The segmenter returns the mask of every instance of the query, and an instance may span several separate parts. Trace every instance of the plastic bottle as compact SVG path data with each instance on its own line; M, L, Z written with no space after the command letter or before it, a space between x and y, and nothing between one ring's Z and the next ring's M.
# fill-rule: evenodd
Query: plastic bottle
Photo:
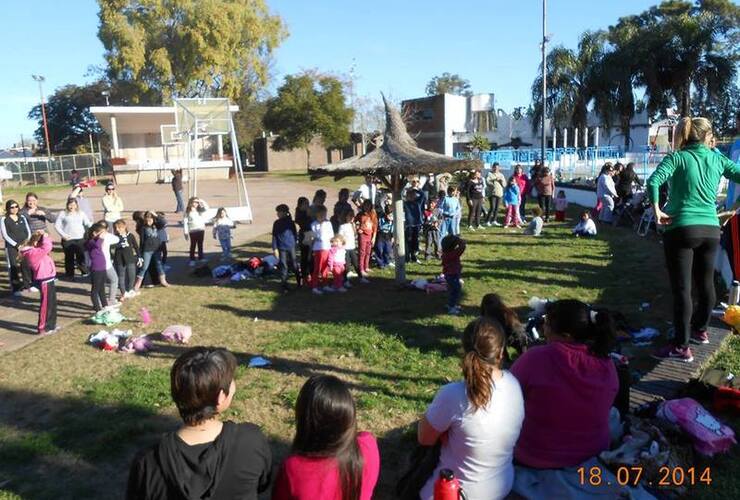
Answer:
M142 307L139 312L140 319L143 325L147 325L151 323L152 319L150 313L146 307Z
M465 498L458 480L454 476L453 470L447 469L442 469L434 485L434 500L460 500L461 498Z
M734 280L732 283L729 294L729 305L738 305L740 302L740 281Z

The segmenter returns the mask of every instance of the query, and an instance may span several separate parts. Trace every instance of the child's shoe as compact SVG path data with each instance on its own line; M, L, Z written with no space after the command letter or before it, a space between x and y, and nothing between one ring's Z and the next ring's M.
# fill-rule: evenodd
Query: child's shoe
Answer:
M323 291L328 293L332 293L336 291L337 290L330 286L325 286L323 289Z
M659 349L651 355L653 358L661 360L666 359L675 359L682 362L693 362L694 359L691 351L689 347L682 348L677 346L669 345Z
M367 284L371 282L367 279L368 278L363 277L358 281L363 284Z
M346 293L348 291L347 288L343 287L341 287L334 290L335 291L341 293Z
M195 267L197 263L196 262L195 260L190 260L188 264L190 268L191 267Z
M321 289L317 288L313 288L312 291L313 294L318 295L323 295L323 291Z

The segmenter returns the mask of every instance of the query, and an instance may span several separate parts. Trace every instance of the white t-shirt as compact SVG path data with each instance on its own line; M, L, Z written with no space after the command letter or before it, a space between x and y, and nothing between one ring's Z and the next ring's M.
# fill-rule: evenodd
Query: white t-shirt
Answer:
M345 250L352 250L356 249L356 235L354 223L344 223L339 226L338 234L342 236L345 240Z
M315 220L311 225L311 229L315 237L312 247L313 251L329 250L331 247L331 240L334 235L334 232L331 223L328 221L319 222Z
M105 260L106 266L106 270L112 268L111 250L111 246L118 244L120 238L108 232L106 232L103 239L103 243L101 249L103 253Z
M426 417L433 428L439 432L449 431L447 443L442 445L439 464L421 491L420 498L424 500L432 500L434 483L442 469L451 469L460 482L469 499L484 500L504 498L510 491L514 482L513 449L519 436L524 416L523 396L519 383L511 373L503 370L503 377L495 381L491 399L487 407L471 412L464 381L453 382L442 387L427 410Z

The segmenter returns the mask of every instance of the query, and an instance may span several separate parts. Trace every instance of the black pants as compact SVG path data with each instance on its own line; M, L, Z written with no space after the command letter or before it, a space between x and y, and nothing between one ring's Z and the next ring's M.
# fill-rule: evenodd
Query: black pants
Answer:
M295 275L297 284L300 286L302 282L300 273L299 272L295 249L284 250L280 249L278 252L282 286L287 287L288 274L292 271Z
M406 254L406 262L412 261L417 258L417 254L419 250L419 226L405 226Z
M306 284L307 279L310 275L312 270L312 251L311 246L302 244L299 245L300 253L300 273L302 278L302 282ZM302 235L298 235L301 239L302 242Z
M424 232L425 246L425 259L428 259L430 255L430 249L432 249L431 255L437 258L441 257L440 256L439 245L439 230L436 228L426 228Z
M356 248L352 249L346 249L346 256L347 264L346 268L349 272L350 263L356 274L360 275L359 264L359 258L358 253Z
M160 258L162 265L165 265L167 260L168 253L167 246L167 242L162 242L160 245L159 249L160 253Z
M469 203L468 226L472 226L479 227L480 223L483 200L482 198L470 198Z
M31 286L32 276L31 272L27 265L24 263L19 262L19 253L17 248L9 246L7 242L5 244L6 260L10 278L11 292L14 292L29 288Z
M543 210L545 222L549 220L552 204L553 199L552 195L538 195L538 203L540 207Z
M64 240L62 243L64 254L64 259L65 275L69 278L74 277L74 271L77 267L83 275L88 273L85 263L84 252L84 239L75 239L73 240Z
M198 260L203 260L204 256L203 246L204 242L204 238L205 230L197 230L195 231L190 231L189 234L190 243L189 252L189 257L191 261L195 260L195 252L197 246L198 256Z
M116 264L115 269L118 276L118 286L122 295L126 292L133 290L136 277L137 267L135 263L131 263L129 264ZM150 265L150 269L154 268L156 267Z
M525 207L526 203L526 195L522 194L521 196L519 208L520 216L521 219L524 220L526 219L525 213L526 209Z
M92 289L91 287L91 298L93 306L96 312L102 309L108 305L106 292L105 288L107 277L106 271L93 271L91 274Z
M719 246L720 234L719 227L700 225L682 227L666 231L663 238L666 263L673 296L674 320L675 336L674 341L675 345L682 347L688 345L691 331L701 331L707 328L716 299L714 284L714 266ZM697 292L697 303L695 309L692 299L692 280Z
M489 209L487 218L486 222L489 223L496 222L496 220L501 201L501 197L497 196L488 196L489 205Z

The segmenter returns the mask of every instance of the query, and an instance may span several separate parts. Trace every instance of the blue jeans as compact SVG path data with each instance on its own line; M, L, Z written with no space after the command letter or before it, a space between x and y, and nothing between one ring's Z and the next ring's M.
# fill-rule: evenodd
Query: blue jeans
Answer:
M155 251L145 251L142 253L143 265L139 270L137 274L137 278L143 279L150 265L154 265L158 275L161 276L165 274L164 269L162 265L159 250Z
M460 275L445 275L448 291L448 308L452 308L458 305L461 294Z
M382 268L388 266L393 260L393 256L392 239L391 235L385 236L381 233L378 237L376 244L378 259L378 265Z
M443 238L449 234L455 234L455 219L452 217L444 217L441 222L439 230L439 237L440 243Z
M183 195L183 191L174 191L174 192L176 199L176 203L177 203L175 212L178 213L183 212L185 208L184 204Z
M227 238L225 239L220 239L219 241L222 248L222 252L223 258L229 258L231 254L231 238Z

